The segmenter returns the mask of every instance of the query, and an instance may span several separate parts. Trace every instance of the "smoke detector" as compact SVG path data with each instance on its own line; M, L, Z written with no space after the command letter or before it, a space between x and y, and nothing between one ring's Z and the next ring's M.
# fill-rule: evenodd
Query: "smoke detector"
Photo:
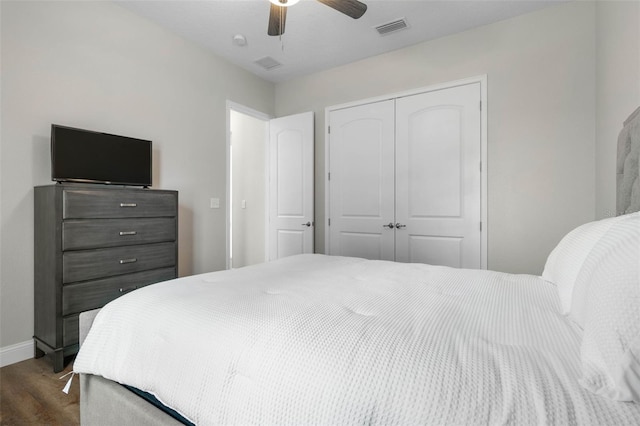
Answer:
M237 34L233 36L233 44L240 47L246 46L247 42L246 38L244 35L240 34Z

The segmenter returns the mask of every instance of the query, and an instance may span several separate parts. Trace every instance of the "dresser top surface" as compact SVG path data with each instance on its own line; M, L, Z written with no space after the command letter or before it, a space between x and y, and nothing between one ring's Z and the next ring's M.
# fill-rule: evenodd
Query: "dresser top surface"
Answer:
M102 184L86 183L65 182L53 184L35 186L35 188L53 188L63 190L77 190L100 191L104 190L107 191L140 191L157 193L158 192L177 193L177 190L159 189L143 187L126 186L120 185Z

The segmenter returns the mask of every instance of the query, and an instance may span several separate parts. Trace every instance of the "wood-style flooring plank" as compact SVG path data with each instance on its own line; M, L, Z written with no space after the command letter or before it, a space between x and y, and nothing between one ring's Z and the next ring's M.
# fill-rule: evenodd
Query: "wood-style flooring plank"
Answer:
M9 426L36 425L80 425L79 400L79 377L75 375L68 395L61 392L70 376L62 380L58 379L72 370L72 364L68 365L63 372L53 373L52 362L46 357L36 359L32 359L0 368L0 424Z

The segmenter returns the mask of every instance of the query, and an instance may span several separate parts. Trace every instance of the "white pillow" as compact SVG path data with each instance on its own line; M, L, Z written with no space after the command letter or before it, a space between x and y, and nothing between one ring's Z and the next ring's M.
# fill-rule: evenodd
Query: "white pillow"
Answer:
M586 260L577 285L585 284L582 289L585 294L584 311L572 311L571 316L577 315L577 322L583 321L584 331L581 353L583 376L580 382L587 389L596 394L615 400L640 402L640 215L629 215L623 220L613 225L592 251ZM581 296L577 287L573 299Z
M634 235L633 231L640 225L640 213L635 213L617 217L612 221L608 219L610 225L605 233L594 246L584 261L575 281L572 292L569 317L584 329L588 307L588 296L591 285L594 281L593 275L599 270L608 265L608 263L601 265L605 261L610 262L611 252L618 249L618 246L622 244Z
M557 287L563 314L568 314L571 310L574 286L584 262L591 250L612 225L621 219L622 216L609 218L584 224L574 229L565 236L548 256L542 276L547 281L554 283Z

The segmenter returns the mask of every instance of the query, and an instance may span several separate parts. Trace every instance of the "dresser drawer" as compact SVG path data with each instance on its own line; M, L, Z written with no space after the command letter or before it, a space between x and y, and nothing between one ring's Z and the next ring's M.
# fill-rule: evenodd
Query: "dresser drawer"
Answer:
M151 284L171 279L176 277L175 267L141 272L98 280L74 284L67 285L63 287L62 305L63 315L68 315L99 308L120 296L138 288Z
M176 241L176 218L137 218L135 219L104 219L68 220L63 223L62 240L63 250L72 250L96 248L102 248L171 241Z
M63 252L63 282L68 283L95 279L172 266L176 265L176 244L172 243L163 243L113 248L77 251Z
M63 218L114 218L137 217L171 217L177 215L176 193L141 190L81 190L65 190L63 196Z

